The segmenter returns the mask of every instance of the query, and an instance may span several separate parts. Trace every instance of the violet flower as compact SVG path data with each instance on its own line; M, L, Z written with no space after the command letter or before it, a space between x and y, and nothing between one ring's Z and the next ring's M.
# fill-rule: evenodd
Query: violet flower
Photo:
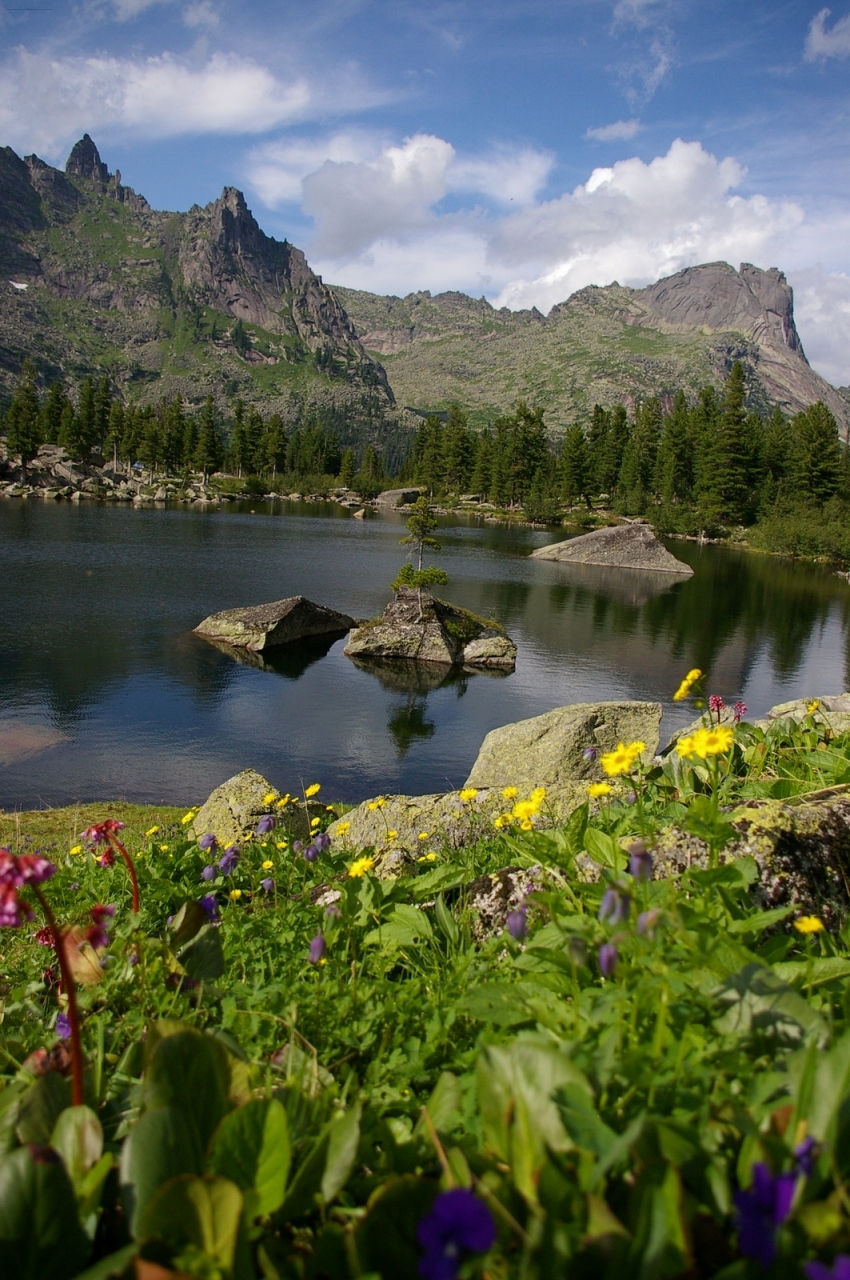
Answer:
M275 818L271 815L263 815L259 819L255 829L255 835L260 836L266 835L274 829L275 825Z
M320 850L315 846L317 845L311 843L307 847L303 849L303 856L308 863L313 863L317 861L320 855Z
M603 977L608 978L612 976L616 968L619 958L618 950L614 943L604 943L599 949L598 954L598 963L600 971Z
M593 761L597 758L598 752L598 748L592 746L588 746L582 751L583 758L587 761Z
M261 887L266 894L273 892L275 885L274 878L268 877L261 880L260 883Z
M312 844L317 848L320 853L325 851L331 846L331 838L327 832L320 832L314 836Z
M206 833L199 838L198 842L198 846L202 851L214 853L218 846L218 841L216 836L211 833Z
M115 905L96 905L91 908L92 923L87 932L86 937L91 946L95 949L102 949L109 945L108 923L115 914Z
M71 1026L69 1018L64 1012L60 1012L57 1017L55 1025L55 1032L58 1039L64 1041L70 1038L71 1034Z
M643 841L639 840L632 844L629 850L629 873L636 879L649 881L652 877L654 862L653 855L647 850Z
M315 936L310 942L308 958L309 962L314 965L318 965L325 955L326 949L326 942L324 936L320 933Z
M837 1255L833 1261L832 1268L818 1261L805 1262L803 1269L808 1280L850 1280L850 1258L846 1255Z
M527 934L527 907L521 906L516 909L508 913L506 920L506 927L507 931L512 938L517 941L523 940Z
M454 1188L437 1195L429 1213L420 1220L417 1229L417 1239L423 1251L418 1270L423 1280L456 1280L460 1265L468 1254L488 1252L496 1240L496 1226L490 1210L469 1189Z
M796 1176L793 1172L774 1176L766 1164L759 1162L753 1166L751 1188L735 1192L736 1219L739 1235L739 1246L741 1253L756 1260L763 1267L768 1269L777 1255L776 1230L789 1217L796 1184Z
M216 896L212 894L202 896L198 901L207 916L208 923L216 923L219 919L219 911Z
M650 910L640 913L637 919L637 932L642 935L645 934L652 936L661 914L659 910L655 909Z
M793 1151L795 1172L801 1176L811 1176L818 1153L820 1144L809 1134Z
M619 887L610 886L604 893L601 902L599 912L599 919L614 926L625 922L629 916L631 901L629 894Z
M212 881L216 875L216 869L214 865L207 865L202 869L201 876L201 880L205 882Z
M226 848L218 864L219 870L226 876L232 874L239 862L241 854L238 846L232 845Z

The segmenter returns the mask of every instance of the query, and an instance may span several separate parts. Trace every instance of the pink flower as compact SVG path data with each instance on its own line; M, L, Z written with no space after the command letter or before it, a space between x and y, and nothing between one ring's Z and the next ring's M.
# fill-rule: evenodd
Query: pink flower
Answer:
M41 884L52 876L56 870L55 865L45 859L33 854L14 856L8 849L4 848L0 850L0 885L9 885L16 889L28 884Z
M733 713L734 722L737 723L747 714L747 705L742 701L738 701L734 704Z
M109 943L108 922L115 914L115 905L97 905L91 908L91 915L92 923L87 932L86 937L91 946L96 949L107 947Z
M718 695L711 695L709 698L709 707L712 712L718 714L727 707L724 699Z
M100 823L93 825L83 832L83 840L90 844L94 844L101 843L107 840L110 833L114 833L124 828L125 824L116 820L108 819Z

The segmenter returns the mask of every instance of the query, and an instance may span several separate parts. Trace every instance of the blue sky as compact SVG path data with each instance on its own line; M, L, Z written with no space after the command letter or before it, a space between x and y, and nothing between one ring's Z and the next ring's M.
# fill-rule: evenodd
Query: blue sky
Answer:
M384 292L459 289L501 305L550 307L587 283L643 284L694 263L719 259L782 267L795 287L798 323L810 361L834 383L850 384L850 12L801 1L741 4L738 0L315 0L308 4L277 0L85 0L76 4L17 0L0 11L0 143L61 165L75 139L88 130L108 164L158 208L181 209L216 198L224 185L239 185L265 231L298 244L327 281Z

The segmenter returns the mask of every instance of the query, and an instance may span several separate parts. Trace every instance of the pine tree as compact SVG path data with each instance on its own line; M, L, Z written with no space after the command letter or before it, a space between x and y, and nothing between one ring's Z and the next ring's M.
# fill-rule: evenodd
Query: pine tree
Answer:
M109 424L106 440L106 445L113 453L113 470L117 470L119 449L121 448L124 434L124 407L120 400L114 400L111 406Z
M48 443L59 444L62 427L62 417L64 409L69 403L61 383L57 381L52 384L47 396L42 405L41 414L41 428L43 440Z
M571 506L584 495L589 507L590 501L588 495L589 481L588 452L585 437L580 425L575 424L566 431L559 463L559 474L560 490L564 501Z
M84 381L80 390L79 401L68 439L64 443L73 457L84 462L88 461L92 453L99 445L99 424L95 390L92 378L88 376Z
M109 421L112 399L109 378L104 375L98 382L94 397L94 442L93 449L102 454L104 449L109 429Z
M339 476L339 482L340 486L347 489L351 488L354 476L355 461L353 449L347 448L344 453L342 458Z
M688 501L692 495L694 479L691 415L685 394L680 389L675 396L671 412L664 418L656 463L655 488L665 504Z
M448 582L448 576L445 571L434 566L423 568L424 549L440 550L440 543L432 536L437 524L437 520L425 495L420 495L416 502L412 513L406 522L408 534L400 540L402 545L411 545L414 549L413 553L417 560L416 566L409 562L402 567L392 585L393 589L397 590L401 587L409 587L417 590L419 610L419 621L422 621L422 588L433 585L443 585Z
M20 455L22 471L25 477L28 464L35 456L42 441L41 407L36 384L36 368L28 358L23 365L19 383L3 422L9 452Z
M842 465L841 450L836 420L826 405L819 401L794 417L791 424L788 468L790 481L798 498L822 505L838 492L841 481Z
M194 459L196 467L202 472L205 484L210 473L216 470L221 464L223 450L219 433L215 405L212 395L207 395L200 416L197 444Z
M263 439L263 459L265 468L275 477L277 473L285 464L287 435L283 420L279 414L275 413L270 415L265 424L265 431ZM353 453L352 455L352 473L353 471Z
M739 361L734 363L726 385L722 410L713 433L704 443L704 460L700 470L700 497L702 506L710 517L726 524L741 524L755 504L755 496L751 487L752 451L747 423L746 400L746 386L743 368Z

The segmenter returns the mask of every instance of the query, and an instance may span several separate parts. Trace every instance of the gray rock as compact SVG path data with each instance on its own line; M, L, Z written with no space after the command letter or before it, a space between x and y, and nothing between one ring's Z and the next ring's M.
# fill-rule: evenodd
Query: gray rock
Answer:
M314 802L295 801L282 808L275 803L281 798L280 792L255 770L247 769L227 780L212 792L189 827L189 831L196 839L207 833L214 834L222 847L251 838L259 818L270 813L276 817L276 829L295 839L306 840L310 837L310 820L326 812L325 806Z
M779 719L790 719L801 721L809 713L808 709L812 702L817 702L816 718L825 721L836 734L850 730L850 692L809 698L803 698L776 705L769 710L764 718L748 722L762 729L767 729L771 723ZM662 757L668 755L680 738L688 736L705 725L701 716L674 733L661 752ZM733 709L727 706L720 712L719 719L722 724L733 725Z
M163 486L161 484L154 494L154 501L159 502L163 502L167 500L169 496L168 490Z
M220 640L236 647L243 647L256 652L309 637L345 633L354 626L352 618L314 603L300 595L265 604L246 608L227 610L211 615L195 628L196 633L206 638Z
M670 554L659 541L650 527L642 523L632 523L599 529L578 537L537 549L531 553L532 558L588 565L607 565L620 568L629 568L679 574L684 578L692 576L694 570Z
M585 758L584 752L591 747L597 753L614 749L619 742L645 741L646 748L642 758L649 763L658 749L662 704L643 702L602 702L571 705L493 730L485 738L466 785L481 788L517 786L522 790L537 786L560 787L578 780L596 780L602 776L597 760Z
M506 931L508 914L526 905L528 894L544 889L547 880L557 879L552 874L548 875L539 864L528 868L506 867L495 872L478 878L466 887L465 892L472 914L471 933L476 942L481 943Z
M401 488L382 491L375 500L375 504L380 507L396 508L400 506L415 503L420 496L421 491L417 488Z
M421 610L418 593L413 589L401 588L379 617L355 628L351 633L344 652L350 657L401 658L450 666L457 664L512 670L515 665L516 645L498 625L422 592Z

